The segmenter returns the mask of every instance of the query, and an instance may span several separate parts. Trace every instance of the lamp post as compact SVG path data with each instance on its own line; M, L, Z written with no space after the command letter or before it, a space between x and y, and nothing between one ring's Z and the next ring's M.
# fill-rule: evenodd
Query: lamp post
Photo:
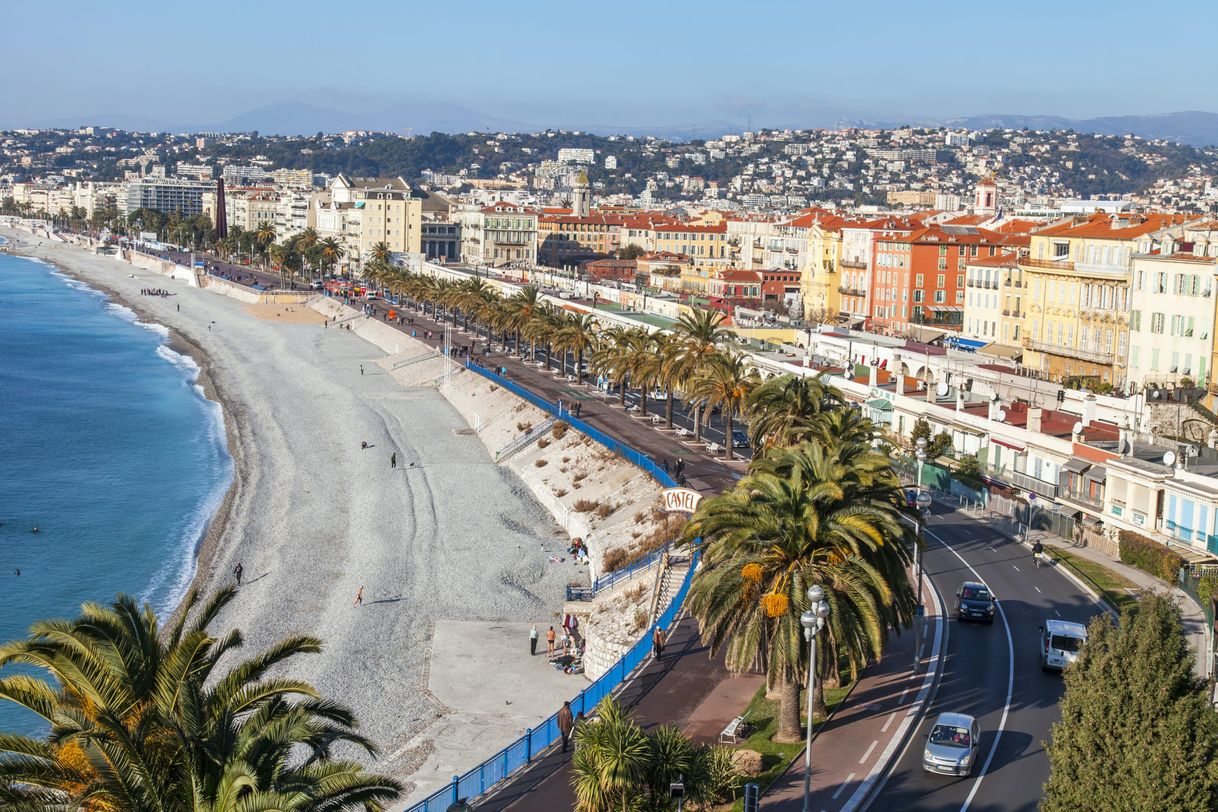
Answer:
M922 529L926 525L924 520L919 522L915 541L914 560L914 573L916 586L917 600L914 629L915 641L921 641L920 632L920 625L922 617L922 563L921 559L922 537ZM919 437L916 443L917 475L917 489L916 500L921 498L922 492L922 477L923 467L927 458L927 440ZM914 667L916 671L920 656L920 645L916 642Z
M459 799L447 807L447 812L475 812L474 807L463 799Z
M816 658L816 635L824 626L830 613L830 606L824 599L824 589L819 585L813 585L807 591L809 609L801 614L800 622L804 629L804 635L809 644L809 663L807 693L807 724L805 754L804 800L803 808L804 812L811 812L811 760L810 751L812 739Z

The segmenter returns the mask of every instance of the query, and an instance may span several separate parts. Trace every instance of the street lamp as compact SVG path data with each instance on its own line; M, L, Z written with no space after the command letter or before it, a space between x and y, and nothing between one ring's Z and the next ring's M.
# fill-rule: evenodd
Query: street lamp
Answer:
M463 799L459 799L447 807L447 812L475 812L474 807Z
M813 726L814 693L816 662L816 635L824 626L830 613L830 606L824 599L824 589L819 585L813 585L807 591L809 609L801 614L800 622L804 629L804 635L809 644L809 663L807 693L807 724L805 756L804 798L803 811L807 812L811 811L811 758L810 754Z
M921 538L915 540L915 546L914 567L917 592L917 610L919 614L915 617L920 617L922 604L922 583ZM927 458L927 440L919 437L916 442L917 476L917 490L916 499L920 499L922 494L922 477L923 467ZM920 521L920 527L924 527L925 521ZM915 635L921 630L914 628ZM915 646L915 658L917 655L917 646Z

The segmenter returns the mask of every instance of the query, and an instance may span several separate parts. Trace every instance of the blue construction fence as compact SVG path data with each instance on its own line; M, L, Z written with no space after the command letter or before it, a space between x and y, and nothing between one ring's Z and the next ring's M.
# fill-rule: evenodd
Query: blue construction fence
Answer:
M454 776L450 784L409 809L405 812L445 812L450 805L462 799L471 801L486 793L524 767L559 739L556 713L493 756L463 775ZM572 427L599 442L645 470L668 488L677 484L648 457L559 410L557 406L499 375L469 361L466 367L486 377L553 415L569 422ZM573 712L589 715L600 701L614 693L652 652L650 629L602 676L570 700ZM678 591L657 621L658 626L668 628L680 612L689 590L701 556L700 539L695 541L695 549L687 572Z

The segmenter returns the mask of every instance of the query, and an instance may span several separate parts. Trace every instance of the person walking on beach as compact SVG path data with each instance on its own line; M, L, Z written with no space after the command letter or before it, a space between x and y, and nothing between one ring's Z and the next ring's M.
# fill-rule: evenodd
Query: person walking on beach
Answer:
M530 656L535 656L536 652L539 635L535 623L530 630Z
M574 725L574 717L570 707L570 702L566 701L560 710L557 715L557 725L561 733L562 747L562 752L567 752L569 741Z
M241 583L243 572L243 567L242 563L238 562L234 569L233 574L234 574L236 583L238 587L242 584Z
M397 463L396 452L391 453L391 470L396 468Z
M657 625L653 633L653 654L654 658L658 659L662 656L665 643L664 633L661 627Z
M547 640L547 654L552 655L555 650L556 633L554 628L551 624L548 629L546 638Z
M359 367L361 376L365 375L364 374L364 368L362 364Z
M354 606L361 606L363 602L363 598L364 586L362 585L358 588L353 605Z

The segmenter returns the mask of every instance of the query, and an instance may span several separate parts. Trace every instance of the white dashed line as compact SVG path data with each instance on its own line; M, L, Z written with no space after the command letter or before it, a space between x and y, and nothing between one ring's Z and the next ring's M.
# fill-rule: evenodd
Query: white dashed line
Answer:
M855 773L851 772L846 778L839 787L832 797L832 799L836 800L855 777Z
M1043 592L1039 589L1039 587L1034 586L1034 589L1039 593Z
M893 711L888 718L880 731L885 734L897 716L897 712Z
M1012 567L1018 572L1020 571L1018 567L1016 565L1012 564Z

